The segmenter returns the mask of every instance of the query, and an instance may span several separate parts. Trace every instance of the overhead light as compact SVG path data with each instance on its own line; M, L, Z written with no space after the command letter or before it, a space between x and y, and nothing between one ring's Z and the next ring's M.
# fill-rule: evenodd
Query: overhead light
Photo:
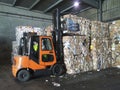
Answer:
M77 1L75 2L74 3L74 7L78 7L79 6L79 2Z

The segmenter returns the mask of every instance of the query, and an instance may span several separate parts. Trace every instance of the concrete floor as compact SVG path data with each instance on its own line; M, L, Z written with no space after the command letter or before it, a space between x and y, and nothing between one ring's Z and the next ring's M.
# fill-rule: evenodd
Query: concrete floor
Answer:
M120 69L112 68L99 71L100 72L94 71L88 72L77 75L66 75L58 77L50 76L45 76L35 77L30 80L27 82L20 82L13 78L11 71L11 65L1 65L0 68L0 90L120 90Z

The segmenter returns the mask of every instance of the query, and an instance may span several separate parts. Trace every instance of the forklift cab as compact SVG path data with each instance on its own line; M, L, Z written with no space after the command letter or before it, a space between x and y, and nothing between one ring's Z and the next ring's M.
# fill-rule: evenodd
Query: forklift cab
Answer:
M42 64L46 65L44 66L48 65L46 66L56 63L56 58L54 49L52 41L52 38L47 36L32 36L31 39L30 46L30 50L29 59L32 60L38 64L42 65L40 64L44 65ZM35 43L39 44L37 45L37 49L35 52L34 47L34 43Z

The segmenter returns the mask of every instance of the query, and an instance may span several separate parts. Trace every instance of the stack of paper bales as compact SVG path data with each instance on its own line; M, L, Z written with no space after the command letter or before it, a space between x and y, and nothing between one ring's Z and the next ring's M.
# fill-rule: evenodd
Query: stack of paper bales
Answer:
M63 24L62 22L63 26L62 24L63 28L65 34L66 33L79 34L77 35L70 36L68 35L69 36L65 36L63 37L64 51L64 61L66 65L68 75L69 74L74 74L86 71L92 70L93 66L92 59L90 53L90 27L91 23L90 20L80 17L78 17L75 15L68 14L70 15L65 15L63 18Z
M78 34L80 35L67 36L63 37L64 49L64 59L66 66L68 75L69 74L74 74L87 71L94 70L98 70L107 68L112 66L111 53L110 37L109 30L109 26L107 23L103 23L98 21L91 21L87 19L80 17L78 17L74 15L68 14L70 15L65 15L63 18L62 26L63 26L64 33L71 33ZM79 27L77 27L77 29L74 27L77 23Z

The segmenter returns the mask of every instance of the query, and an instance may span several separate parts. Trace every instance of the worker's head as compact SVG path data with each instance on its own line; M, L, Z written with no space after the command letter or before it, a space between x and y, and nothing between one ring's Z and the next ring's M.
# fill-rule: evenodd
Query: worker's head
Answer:
M34 44L38 44L35 40L33 43Z

